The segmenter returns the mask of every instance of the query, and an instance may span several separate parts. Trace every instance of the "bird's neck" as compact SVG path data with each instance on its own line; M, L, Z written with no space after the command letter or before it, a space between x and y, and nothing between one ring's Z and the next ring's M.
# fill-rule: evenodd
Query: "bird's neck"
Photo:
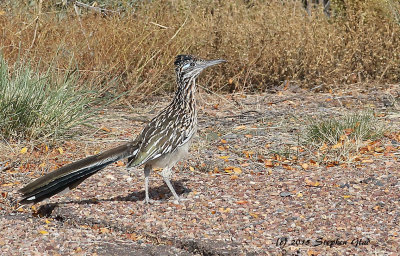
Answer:
M177 80L178 86L173 102L174 106L180 106L180 108L186 112L195 114L197 113L196 108L196 98L195 100L196 88L195 77L190 77L192 78L183 79L179 79Z

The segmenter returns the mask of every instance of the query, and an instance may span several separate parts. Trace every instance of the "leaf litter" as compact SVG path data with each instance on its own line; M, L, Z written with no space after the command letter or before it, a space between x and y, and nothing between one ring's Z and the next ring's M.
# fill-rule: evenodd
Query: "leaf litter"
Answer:
M110 148L131 139L139 132L144 123L134 117L150 114L145 106L137 107L137 114L125 109L111 109L98 119L99 130L91 135L84 133L78 138L53 147L44 145L32 147L19 144L9 146L2 144L1 164L12 168L4 168L0 175L2 192L0 198L1 217L0 246L3 253L30 252L53 254L99 254L138 252L148 253L155 249L168 255L224 254L242 255L253 252L259 255L273 255L298 252L302 255L353 254L383 254L396 253L399 245L399 173L398 169L400 145L399 116L390 114L398 109L385 109L380 95L399 89L392 87L360 93L357 89L341 93L348 96L339 102L333 93L310 93L299 89L283 91L279 94L247 95L234 94L226 96L226 100L203 94L201 99L205 102L199 113L199 133L193 144L190 157L177 166L173 184L184 201L179 205L172 204L170 192L157 173L153 172L150 183L150 197L156 201L151 205L144 205L143 174L141 168L129 171L119 162L87 180L72 192L55 197L34 207L16 205L17 189L43 174L79 158ZM381 120L393 128L379 140L366 142L348 161L331 161L321 156L328 145L312 150L301 143L299 138L304 131L307 116L329 113L338 117L344 112L354 111L373 102L376 113L384 113ZM51 206L51 202L58 205L44 216L36 214L42 206ZM291 100L282 101L285 96ZM331 241L345 241L335 244Z

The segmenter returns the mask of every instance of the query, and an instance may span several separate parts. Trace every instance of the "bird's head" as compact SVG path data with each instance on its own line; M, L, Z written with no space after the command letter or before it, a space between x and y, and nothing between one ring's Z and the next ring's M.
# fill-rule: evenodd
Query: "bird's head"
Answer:
M186 80L188 78L196 78L201 72L201 71L210 66L212 66L221 63L225 62L227 61L221 59L215 60L204 60L194 56L190 55L178 55L174 63L177 76L180 79Z

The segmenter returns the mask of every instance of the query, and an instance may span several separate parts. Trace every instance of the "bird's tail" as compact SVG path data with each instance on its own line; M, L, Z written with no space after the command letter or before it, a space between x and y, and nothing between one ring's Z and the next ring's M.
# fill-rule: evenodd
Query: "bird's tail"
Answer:
M19 192L23 194L23 199L19 202L24 204L29 203L36 203L48 198L67 189L72 189L76 187L87 178L109 165L119 160L136 154L138 147L136 143L128 143L112 149L96 155L85 158L76 162L71 163L56 170L42 177L41 177L19 190Z

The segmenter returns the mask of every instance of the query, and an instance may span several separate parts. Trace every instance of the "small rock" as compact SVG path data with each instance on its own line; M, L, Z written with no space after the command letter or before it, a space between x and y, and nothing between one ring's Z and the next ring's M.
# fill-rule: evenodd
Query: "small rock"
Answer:
M280 196L283 197L288 197L294 195L292 193L287 191L284 191L280 193Z
M350 187L349 183L344 183L339 185L341 189L342 188L347 188L345 187L349 188Z
M223 139L234 139L238 138L238 135L233 133L229 134L227 134L222 136Z

